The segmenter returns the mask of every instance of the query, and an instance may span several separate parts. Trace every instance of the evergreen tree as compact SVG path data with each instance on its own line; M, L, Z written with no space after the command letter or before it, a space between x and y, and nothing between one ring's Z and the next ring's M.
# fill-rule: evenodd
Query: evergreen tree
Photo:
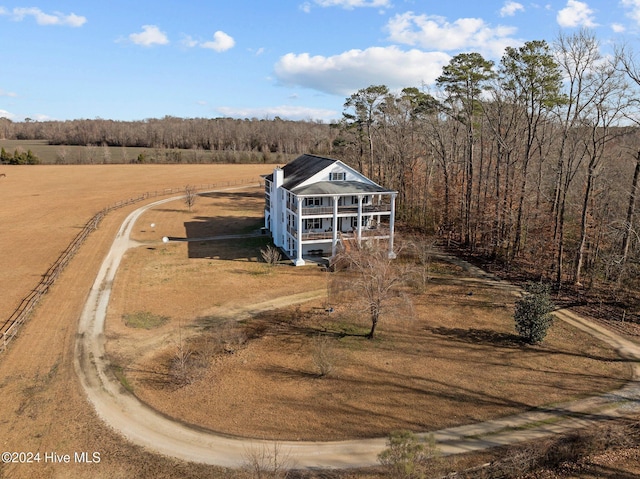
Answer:
M526 287L526 291L523 297L516 302L514 315L516 331L527 344L536 344L542 342L546 335L548 330L552 324L554 317L550 312L555 308L550 297L550 293L548 285L537 283L529 283Z

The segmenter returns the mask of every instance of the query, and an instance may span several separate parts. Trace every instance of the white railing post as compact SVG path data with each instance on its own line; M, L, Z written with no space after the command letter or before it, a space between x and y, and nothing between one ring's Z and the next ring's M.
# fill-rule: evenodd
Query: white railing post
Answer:
M337 226L338 216L338 206L339 196L333 196L333 213L332 236L332 257L335 257L337 252L338 224Z
M357 241L359 247L361 245L362 233L362 205L363 197L360 195L358 195L358 199L357 220Z
M391 194L391 209L389 225L389 247L388 258L392 259L396 258L396 254L393 250L394 244L394 233L395 211L395 201L396 193Z

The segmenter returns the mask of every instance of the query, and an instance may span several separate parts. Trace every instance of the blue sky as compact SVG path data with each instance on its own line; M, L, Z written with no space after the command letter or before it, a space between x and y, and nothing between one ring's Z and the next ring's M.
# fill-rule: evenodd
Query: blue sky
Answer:
M640 0L556 0L552 1L468 0L121 0L36 0L32 3L7 3L0 0L0 116L16 121L56 119L99 118L119 120L140 120L168 115L186 118L214 117L311 119L325 121L340 118L345 98L358 89L382 83L393 89L411 86L428 88L453 56L461 52L479 51L487 58L498 61L506 46L518 46L528 40L544 39L551 43L561 31L570 33L584 26L593 29L605 49L616 42L625 42L633 49L639 50Z

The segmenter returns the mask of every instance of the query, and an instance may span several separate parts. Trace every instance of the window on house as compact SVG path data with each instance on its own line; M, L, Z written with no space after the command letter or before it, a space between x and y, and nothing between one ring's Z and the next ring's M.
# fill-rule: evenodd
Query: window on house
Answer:
M315 206L321 206L322 204L322 198L318 197L313 197L315 198L305 198L305 205L306 207Z
M318 230L322 229L322 219L320 218L312 218L308 219L305 219L305 229L308 230Z
M329 178L330 181L345 181L345 172L331 172Z

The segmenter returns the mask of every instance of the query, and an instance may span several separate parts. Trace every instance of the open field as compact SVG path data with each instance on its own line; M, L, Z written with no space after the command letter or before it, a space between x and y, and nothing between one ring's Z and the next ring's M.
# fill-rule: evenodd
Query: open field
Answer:
M314 267L296 269L284 267L269 275L255 260L262 237L235 242L229 249L205 242L162 245L160 237L247 231L259 224L261 198L255 193L243 197L230 194L201 198L190 215L180 201L147 213L136 226L135 239L147 244L133 251L126 260L116 282L131 280L132 292L116 286L108 342L115 359L154 363L153 358L176 347L176 332L182 329L194 350L199 348L196 339L204 326L249 297L253 305L282 292L323 288L324 274ZM5 355L0 357L0 434L5 450L73 453L77 451L101 452L100 464L28 464L0 465L0 477L243 477L234 472L167 459L130 445L97 418L79 386L71 362L78 318L89 287L121 221L135 206L112 212L88 240ZM1 224L11 224L15 235L0 234L2 250L21 251L33 241L50 252L49 257L33 248L21 258L4 254L2 261L17 269L24 261L31 264L33 282L97 208L141 192L188 183L214 182L268 172L270 167L239 169L214 166L90 166L82 167L3 167L8 177L0 178ZM586 383L597 390L615 387L625 374L610 351L586 337L577 351L555 342L573 331L557 329L558 336L528 358L539 363L538 372L516 362L518 350L511 342L511 330L488 314L469 331L466 320L473 311L502 310L504 300L489 292L477 290L470 304L466 289L454 289L444 281L423 297L428 307L443 315L438 322L429 317L422 322L393 321L380 326L380 341L370 346L374 355L384 355L390 343L399 347L402 358L416 353L406 342L417 330L423 340L421 356L430 358L440 351L438 361L457 358L467 352L475 369L492 363L483 353L491 349L512 360L509 367L522 370L521 385L524 395L536 373L549 378L544 394L574 397L587 393ZM305 331L323 324L329 332L339 332L348 326L344 320L328 321L321 312L322 301L305 307L281 310L275 323L269 315L244 323L246 335L254 337L220 360L228 373L210 384L239 401L242 397L237 387L265 377L253 359L269 353L273 385L262 383L262 391L272 386L311 385L313 402L318 398L316 385L349 378L352 355L364 352L355 345L369 344L361 338L336 335L339 359L334 376L316 378L305 351ZM163 394L183 395L188 387L201 388L207 377L200 377L179 389L148 381L146 387L161 410L167 407ZM154 313L141 319L168 315L170 319L149 329L127 328L119 315L138 311ZM379 362L376 382L392 380L391 386L403 387L395 372L400 368L416 375L404 358L399 368ZM461 400L492 397L476 383ZM223 331L228 344L240 344L236 329ZM513 406L494 390L492 402L501 407ZM5 288L33 284L15 275ZM120 347L137 335L137 352ZM172 411L181 416L190 405L184 400ZM346 477L380 477L376 472L342 475ZM211 409L201 408L192 414L212 416ZM455 377L466 382L469 365ZM136 382L143 378L131 377L133 391L140 394ZM213 181L195 181L206 174L216 177ZM457 313L451 313L451 298L456 298ZM224 396L211 399L230 407ZM139 293L145 289L156 292L145 298ZM291 365L290 354L301 360ZM22 209L23 215L13 214L13 208ZM380 418L385 412L377 409L373 413ZM10 189L10 178L20 178ZM262 426L275 430L273 421ZM284 337L288 348L279 350ZM222 429L221 423L204 425ZM430 364L430 370L437 370L440 364ZM288 392L274 389L271 395ZM33 192L49 198L47 203ZM201 368L203 374L217 370ZM298 426L289 423L289 432ZM214 204L222 200L224 209Z
M78 318L101 261L104 257L122 220L135 205L110 213L95 233L91 235L7 351L0 356L0 435L5 451L55 451L66 454L88 450L102 453L100 465L72 464L0 464L0 477L83 478L88 477L230 477L218 468L205 467L164 459L128 444L98 419L79 385L73 366L73 352ZM258 175L269 171L271 166L177 166L130 165L126 166L3 166L0 171L7 176L0 179L0 245L2 249L0 273L3 318L38 281L40 276L74 237L80 227L97 211L113 203L144 192L190 184L213 183L248 178L257 180Z
M0 318L7 318L18 303L37 283L40 277L93 215L102 209L115 203L148 192L161 192L166 188L180 188L188 184L223 184L228 181L244 180L258 184L260 175L269 172L271 166L259 165L182 165L89 165L85 166L0 166L0 173L6 174L0 180L0 245L1 251L0 284L3 300L0 304ZM158 229L160 237L166 233Z

